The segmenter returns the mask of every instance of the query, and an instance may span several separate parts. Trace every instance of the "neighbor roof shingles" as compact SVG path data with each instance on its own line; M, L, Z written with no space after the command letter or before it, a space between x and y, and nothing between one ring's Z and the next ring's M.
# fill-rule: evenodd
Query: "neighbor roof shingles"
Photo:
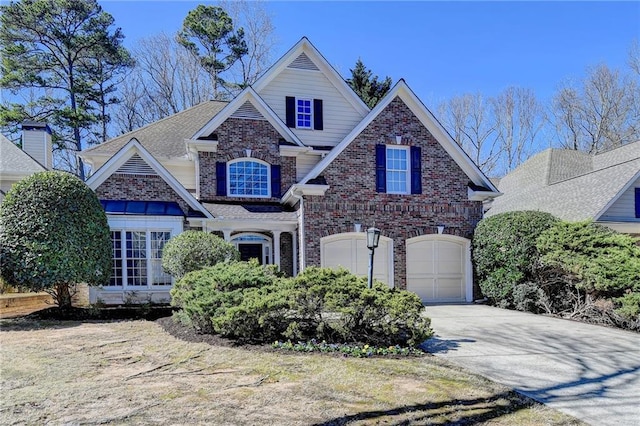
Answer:
M157 158L170 158L183 157L187 154L185 140L190 138L228 104L223 101L206 101L195 106L145 126L112 139L104 143L83 151L85 156L98 155L113 155L117 152L133 138L137 139L145 149Z
M46 170L43 166L8 139L4 135L0 135L0 174L23 174L25 175Z

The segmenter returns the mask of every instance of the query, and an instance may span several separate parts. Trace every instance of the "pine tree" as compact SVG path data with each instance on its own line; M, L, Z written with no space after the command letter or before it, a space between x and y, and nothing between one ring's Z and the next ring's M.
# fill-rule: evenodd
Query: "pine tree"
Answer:
M378 81L378 76L373 76L372 71L366 68L361 59L358 59L354 68L350 70L352 75L351 78L346 80L349 85L370 108L373 108L384 96L390 90L392 83L391 78L387 76L383 81Z

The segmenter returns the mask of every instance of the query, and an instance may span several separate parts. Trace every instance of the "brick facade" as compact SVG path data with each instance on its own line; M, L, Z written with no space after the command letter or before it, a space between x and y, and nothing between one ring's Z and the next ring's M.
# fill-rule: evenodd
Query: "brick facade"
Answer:
M323 175L330 187L324 196L313 196L305 197L304 211L306 248L305 255L307 266L320 265L320 238L333 234L353 231L355 223L361 223L365 229L371 225L381 229L383 235L394 239L394 258L395 286L406 289L406 263L405 240L420 235L437 233L436 225L445 225L445 233L470 238L476 225L482 217L482 203L468 200L468 177L404 103L397 97L352 142L324 171ZM389 194L376 192L375 149L376 144L395 144L395 134L402 134L402 145L422 147L422 193L414 195Z
M218 138L218 152L199 152L200 186L200 198L209 202L222 201L230 201L229 197L216 195L216 162L223 162L246 157L245 149L252 149L251 157L273 165L281 165L281 195L295 182L296 177L295 164L295 157L281 157L279 149L279 142L282 137L274 127L266 120L256 120L229 118L216 129L215 133ZM235 201L241 201L256 202L256 198L231 197ZM258 199L262 201L278 202L281 197L272 197L268 199Z
M179 204L185 216L188 212L188 205L181 196L176 193L162 177L158 175L134 175L114 173L101 184L95 191L96 194L99 199L112 200L153 201L174 201Z

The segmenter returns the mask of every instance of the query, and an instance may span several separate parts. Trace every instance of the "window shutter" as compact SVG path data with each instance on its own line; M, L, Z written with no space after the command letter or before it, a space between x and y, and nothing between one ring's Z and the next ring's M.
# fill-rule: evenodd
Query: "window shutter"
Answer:
M294 128L296 127L296 112L295 97L291 97L287 96L286 99L286 123L287 127Z
M281 165L271 165L271 196L280 198L281 194Z
M219 196L227 196L226 171L226 162L216 162L216 194Z
M314 99L313 102L314 125L314 129L317 130L323 130L323 101L320 99Z
M635 216L636 218L640 218L640 188L635 188Z
M386 192L386 145L376 145L376 191L382 193Z
M421 147L415 146L410 147L411 167L411 194L422 194L421 164Z

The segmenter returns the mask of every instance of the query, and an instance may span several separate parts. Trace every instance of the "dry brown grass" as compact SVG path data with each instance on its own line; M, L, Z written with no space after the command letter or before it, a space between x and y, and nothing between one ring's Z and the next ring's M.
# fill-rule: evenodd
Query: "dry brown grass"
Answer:
M434 357L399 359L360 359L259 351L186 342L168 335L157 323L142 321L105 322L50 322L17 319L0 321L1 386L0 419L1 424L71 424L184 425L203 424L226 425L294 425L443 424L552 425L581 424L574 419L523 398L499 385L451 366Z

